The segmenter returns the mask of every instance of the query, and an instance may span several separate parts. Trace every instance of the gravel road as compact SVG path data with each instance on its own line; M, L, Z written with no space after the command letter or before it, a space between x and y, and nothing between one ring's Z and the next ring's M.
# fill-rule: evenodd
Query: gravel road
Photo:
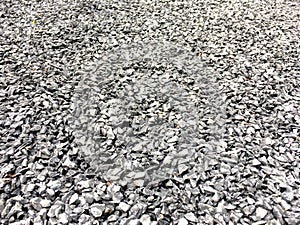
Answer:
M86 0L1 0L0 6L0 224L25 225L64 224L177 225L200 224L266 224L271 225L300 224L300 2L296 0L198 0L192 1L164 0L160 1Z

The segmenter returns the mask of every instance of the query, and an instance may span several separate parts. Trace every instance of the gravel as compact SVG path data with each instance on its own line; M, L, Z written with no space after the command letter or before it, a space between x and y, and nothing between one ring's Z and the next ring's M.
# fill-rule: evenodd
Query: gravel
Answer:
M0 224L146 224L300 224L300 218L300 146L300 115L299 18L300 4L296 1L235 1L146 1L37 1L15 1L5 0L0 2L0 56Z

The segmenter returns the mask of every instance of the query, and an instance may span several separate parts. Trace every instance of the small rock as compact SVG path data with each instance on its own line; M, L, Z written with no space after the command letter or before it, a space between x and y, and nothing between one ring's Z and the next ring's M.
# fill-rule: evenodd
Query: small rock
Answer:
M294 195L293 192L284 192L282 195L284 199L290 202L294 199Z
M178 224L179 225L188 225L188 221L184 218L180 218L182 219L179 219Z
M265 165L269 164L268 163L267 158L264 156L260 158L260 162Z
M215 202L219 202L219 201L221 198L221 196L219 192L215 192L214 196L212 197L212 201Z
M128 69L127 68L126 73L130 75L134 73L135 71L135 70L131 68L132 69Z
M218 204L216 208L216 212L222 214L224 210L224 200L221 200Z
M78 182L78 188L81 189L86 189L90 187L90 182L87 180L83 181Z
M178 171L180 175L181 174L187 171L189 167L184 164L180 164L178 167Z
M141 179L137 179L139 180L134 180L133 182L136 186L141 187L143 186L145 181Z
M255 158L254 158L252 162L252 165L256 166L261 165L261 162Z
M130 215L134 215L136 216L141 212L143 211L145 206L144 205L140 203L138 203L134 204L130 209L129 215L130 213Z
M27 184L29 185L25 185L23 189L22 187L22 192L25 193L29 193L33 191L35 187L35 184Z
M73 212L77 214L82 214L83 210L84 212L83 208L79 207L75 208L74 207Z
M87 203L86 199L82 196L81 195L78 199L80 203L81 206L85 205Z
M250 135L255 133L255 129L253 127L249 127L247 130L247 134L251 134Z
M76 167L76 164L75 163L71 161L69 157L68 156L62 164L62 166L64 166L70 168L71 168L71 169Z
M210 186L205 186L204 185L203 190L210 193L214 193L217 191L215 189Z
M229 203L228 205L223 208L225 208L229 210L235 209L237 207L234 205Z
M250 225L263 225L267 224L267 221L263 220L262 220L255 222Z
M173 143L178 141L178 136L174 136L167 141L169 143Z
M90 222L92 218L88 215L84 214L81 214L80 218L79 216L79 222L78 220L79 224L85 224L90 225L91 223Z
M256 210L256 216L257 218L262 219L267 215L268 211L261 207L258 207Z
M140 179L146 176L146 173L144 172L137 172L135 175L135 179Z
M196 216L195 217L194 213L191 212L186 214L185 215L184 217L188 220L192 222L196 222L194 223L198 222L198 220Z
M59 214L59 215L58 219L59 217L59 222L63 224L67 224L69 221L68 222L68 217L66 213L63 213Z
M61 182L59 180L56 180L48 182L47 186L52 189L55 190L59 189L61 186Z
M43 208L50 207L51 203L51 201L47 199L42 199L40 202L40 204Z
M36 225L43 225L44 224L42 219L41 216L36 216L33 221L33 224Z
M50 104L48 101L43 101L43 106L44 104L45 108L49 108Z
M244 120L244 117L240 115L236 114L238 115L235 115L235 119L238 120Z
M273 207L273 211L272 211L274 216L276 216L274 217L280 220L282 220L282 215L283 213L281 207L275 206Z
M283 210L285 210L286 211L291 209L291 205L288 204L285 200L281 199L277 202L281 205L281 206Z
M0 179L0 186L1 190L8 182L9 184L9 179Z
M59 205L52 205L49 210L47 214L47 216L51 218L54 217L58 217L60 210L61 210L61 206Z
M22 212L22 205L18 202L17 201L11 209L8 215L6 216L9 217L10 217L18 213L18 212Z
M230 168L230 166L228 164L222 163L221 162L220 171L222 174L230 174L231 173Z
M254 211L255 210L255 206L253 205L249 205L251 206L245 206L243 209L244 214L247 216L251 215Z
M83 197L85 198L86 202L89 202L87 203L92 204L94 201L94 195L92 193L88 192L89 193L83 193Z
M0 211L1 213L4 208L5 206L5 203L3 199L0 199Z
M115 138L115 134L113 132L112 128L109 128L107 131L107 138L110 139L114 139Z
M151 225L151 217L148 215L142 215L140 219L140 221L142 224L143 225Z
M107 219L108 222L113 222L117 221L119 217L116 215L110 215Z
M271 138L269 137L268 137L264 139L266 145L271 145L273 142Z
M31 205L35 210L40 211L41 209L40 198L36 197L34 199L33 197L30 201Z
M40 129L41 131L41 126L39 125L34 125L30 130L30 131L35 132L39 131Z
M25 225L30 224L29 220L28 219L26 220L22 220L15 222L9 224L12 225L22 225L27 224ZM39 225L38 223L37 225Z
M123 211L126 212L129 210L131 206L123 202L120 202L118 208L117 206L118 209Z
M246 198L246 199L249 204L254 204L255 202L255 200L249 197Z
M174 185L174 183L170 180L166 183L166 187L173 187Z
M54 196L55 195L55 191L52 189L49 188L45 191L47 192L49 196Z
M139 225L140 223L138 219L132 219L134 220L130 220L128 223L128 225Z
M101 217L101 214L102 216L104 209L105 211L105 205L103 204L93 204L90 209L91 213L94 217Z
M6 216L9 212L13 205L9 200L8 204L7 202L4 208L1 213L1 218L5 218Z
M78 199L78 194L76 193L74 193L71 197L69 201L69 204L71 204L75 203Z

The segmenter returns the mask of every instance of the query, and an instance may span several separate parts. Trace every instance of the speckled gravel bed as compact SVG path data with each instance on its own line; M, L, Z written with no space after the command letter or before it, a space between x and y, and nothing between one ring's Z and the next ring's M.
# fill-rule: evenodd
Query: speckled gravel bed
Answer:
M0 4L0 103L0 224L124 224L129 225L180 224L300 224L300 131L300 3L296 1L247 0L175 1L93 1L89 0L63 1L16 1L2 0ZM102 57L112 56L125 46L134 46L139 43L145 46L155 42L156 52L166 53L164 46L176 46L201 64L201 72L195 74L189 66L179 68L167 61L154 59L149 60L144 56L127 65L119 64L115 67ZM107 158L124 160L140 165L153 163L160 166L147 175L144 167L125 175L116 170L116 166L124 166L120 160L105 164ZM89 124L101 137L94 135L94 130L73 129L86 118L75 112L82 107L82 99L88 99L88 111L95 109L88 119L96 123ZM86 136L93 135L101 146L93 146L92 154L86 153L86 142L80 147L81 134ZM119 68L113 73L102 73L105 61L108 68ZM166 162L167 155L173 151L179 159ZM190 122L192 128L185 129L179 124ZM90 92L89 87L93 88L91 99L83 94ZM149 127L157 118L161 119L153 128ZM102 75L99 85L94 74ZM139 144L139 140L144 140L148 147ZM166 75L167 82L160 82ZM116 165L111 172L109 165ZM107 79L103 74L112 74ZM97 105L91 109L91 102ZM127 125L117 126L125 121ZM87 92L82 87L87 84ZM174 57L168 53L168 59Z

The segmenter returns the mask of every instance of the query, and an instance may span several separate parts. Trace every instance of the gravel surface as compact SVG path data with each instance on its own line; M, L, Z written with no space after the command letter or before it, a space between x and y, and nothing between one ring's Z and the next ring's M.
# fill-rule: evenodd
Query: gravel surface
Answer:
M300 1L271 0L151 1L93 1L89 0L63 1L16 1L2 0L0 4L0 58L0 224L110 224L147 225L180 224L300 224L300 212L300 65L299 61L300 45Z

